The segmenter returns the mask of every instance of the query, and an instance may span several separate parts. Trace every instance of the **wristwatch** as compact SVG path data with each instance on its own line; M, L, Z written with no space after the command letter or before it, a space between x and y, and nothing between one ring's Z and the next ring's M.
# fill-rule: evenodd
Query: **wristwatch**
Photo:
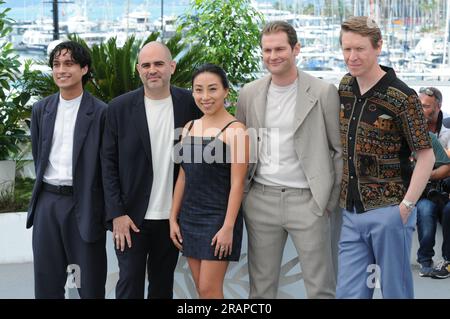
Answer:
M406 208L410 211L415 207L415 203L407 200L405 199L403 199L401 203L405 205Z

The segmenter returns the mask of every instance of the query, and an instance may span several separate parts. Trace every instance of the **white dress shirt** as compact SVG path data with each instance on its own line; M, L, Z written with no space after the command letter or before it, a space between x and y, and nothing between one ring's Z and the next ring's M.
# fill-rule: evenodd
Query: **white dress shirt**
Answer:
M54 185L66 185L71 186L73 178L72 170L74 132L76 120L82 97L82 93L79 97L71 100L64 100L60 94L55 123L48 164L43 178L43 182Z

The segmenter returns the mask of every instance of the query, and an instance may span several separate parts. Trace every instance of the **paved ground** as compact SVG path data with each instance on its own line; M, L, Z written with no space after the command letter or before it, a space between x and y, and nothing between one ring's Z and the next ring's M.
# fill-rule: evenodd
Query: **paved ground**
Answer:
M33 266L30 262L25 264L6 264L0 265L0 299L27 299L34 298L33 285ZM415 293L416 298L431 299L450 299L450 278L440 280L436 279L418 277L418 266L413 265ZM117 280L117 273L109 275L107 287L107 298L114 298L114 285ZM380 293L378 288L375 294L375 298L380 298ZM297 286L297 289L304 289L302 284ZM71 294L67 296L76 298L76 294ZM304 290L299 294L304 297Z
M0 264L0 299L34 299L34 279L32 263L23 263L21 264ZM289 238L285 250L279 292L279 298L289 299L294 298L305 298L305 290L302 280L297 280L299 273L295 250ZM411 261L414 277L415 297L422 299L450 299L450 278L442 279L423 278L418 275L419 267L415 261L418 246L417 231L413 243ZM241 259L238 263L231 263L227 275L224 286L225 297L229 299L246 298L248 294L248 280L246 250L246 238L244 238ZM185 259L180 257L175 274L175 283L174 292L175 298L184 299L190 299L196 295L190 272ZM106 298L111 299L115 297L114 289L118 278L118 269L111 238L108 232L107 244L108 260L108 275L106 287ZM435 247L436 255L434 259L436 263L441 259L440 248L442 244L442 237L441 228L438 226L437 238ZM79 297L75 289L67 292L66 297L73 298ZM375 298L381 298L380 290L376 289Z

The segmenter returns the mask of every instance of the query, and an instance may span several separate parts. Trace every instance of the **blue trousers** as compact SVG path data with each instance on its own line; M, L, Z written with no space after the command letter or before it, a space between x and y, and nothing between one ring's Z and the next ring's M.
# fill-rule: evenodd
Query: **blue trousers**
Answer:
M432 263L432 258L434 255L434 250L437 222L440 221L442 226L443 234L442 255L445 260L450 261L450 202L446 204L441 212L434 203L427 199L421 199L417 204L417 223L419 243L419 248L417 254L417 260L419 263L429 267Z
M403 224L400 214L398 204L368 211L360 214L343 210L343 223L339 245L338 268L338 277L336 298L348 298L369 299L373 297L374 288L380 286L384 298L414 298L412 273L410 263L410 257L412 238L416 222L416 208L411 213L406 224Z

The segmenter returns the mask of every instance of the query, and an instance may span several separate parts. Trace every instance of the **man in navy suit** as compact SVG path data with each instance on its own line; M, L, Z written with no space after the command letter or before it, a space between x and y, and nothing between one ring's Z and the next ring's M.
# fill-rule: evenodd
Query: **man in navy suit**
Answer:
M91 59L87 50L75 42L69 41L61 43L51 52L49 61L55 83L59 88L59 92L38 102L33 106L31 124L32 151L36 170L36 179L28 213L27 228L33 226L33 242L35 293L35 298L64 298L67 273L73 273L73 279L81 298L104 298L107 268L105 247L106 233L104 213L104 200L101 173L100 150L104 126L106 104L95 98L83 89L89 79L91 71Z
M144 298L146 269L148 273L149 284L147 298L173 298L174 272L178 257L178 251L169 238L169 218L174 184L179 168L172 159L173 146L180 138L174 129L183 127L189 121L200 117L201 113L195 104L190 92L170 85L170 79L176 67L169 50L164 44L157 42L150 42L141 49L138 58L137 70L144 86L113 99L108 106L102 152L102 165L104 182L107 222L113 233L120 271L118 283L116 287L116 298Z

